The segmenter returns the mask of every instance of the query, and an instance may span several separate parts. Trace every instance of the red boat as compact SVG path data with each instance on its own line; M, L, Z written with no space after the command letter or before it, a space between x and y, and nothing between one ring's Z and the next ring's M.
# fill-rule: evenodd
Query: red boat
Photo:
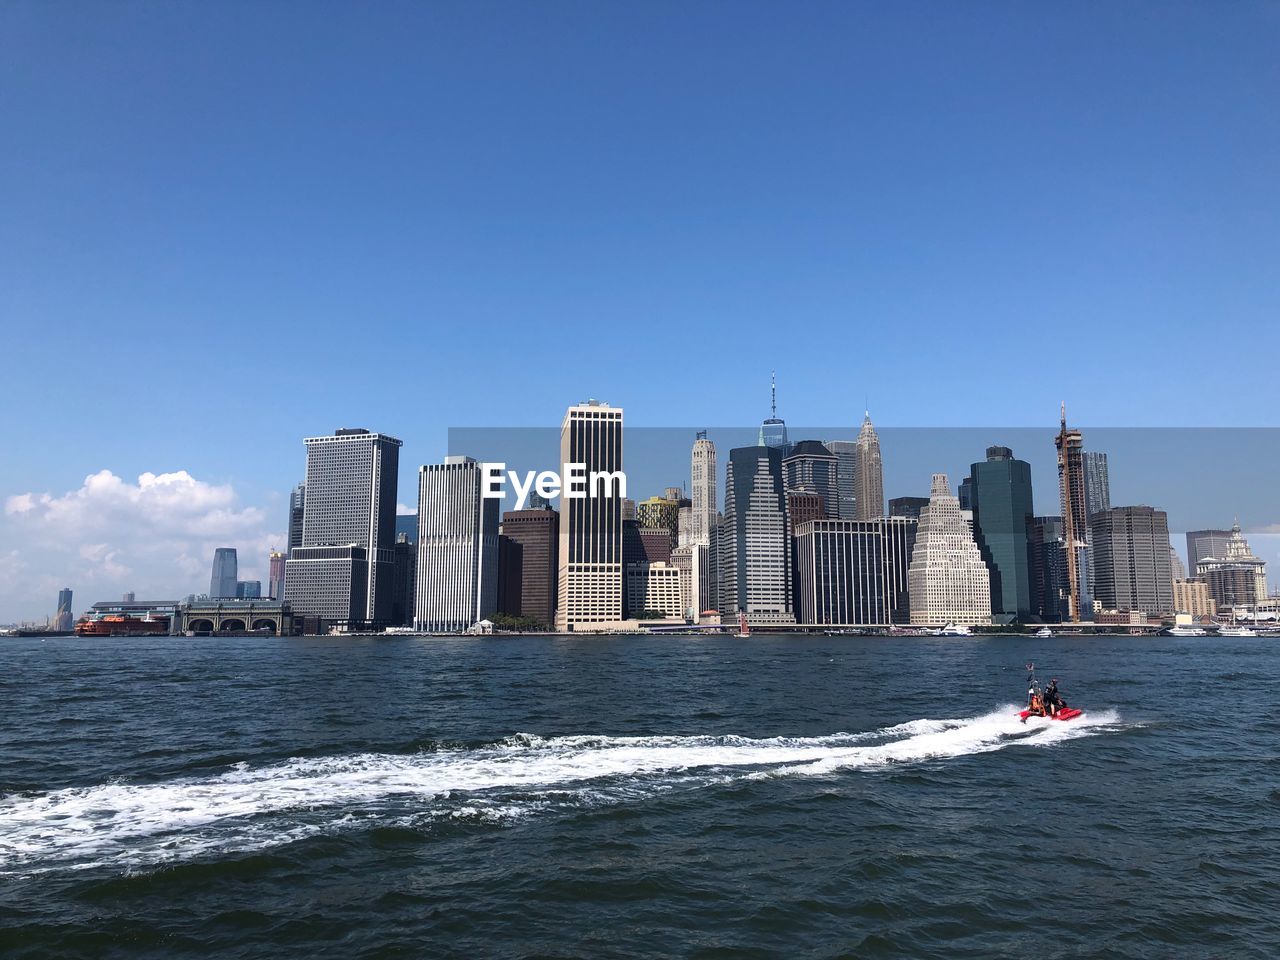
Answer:
M1028 707L1019 712L1019 716L1024 723L1030 717L1034 716L1063 721L1074 719L1083 713L1081 709L1068 707L1060 697L1056 697L1057 681L1055 677L1047 691L1042 691L1039 683L1036 679L1034 664L1028 662ZM1047 712L1056 701L1058 708L1054 713Z
M1065 721L1080 716L1083 712L1081 709L1067 707L1048 717L1049 719ZM1024 720L1032 716L1043 716L1043 714L1037 714L1028 709L1024 709L1019 713L1020 718Z

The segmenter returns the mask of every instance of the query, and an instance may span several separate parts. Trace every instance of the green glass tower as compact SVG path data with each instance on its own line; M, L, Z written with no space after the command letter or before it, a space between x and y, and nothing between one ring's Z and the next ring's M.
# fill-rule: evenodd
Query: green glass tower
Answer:
M970 484L975 538L991 573L992 613L997 620L1026 622L1032 615L1030 540L1034 515L1030 465L1025 461L1015 459L1008 447L994 446L986 450L986 461L971 464Z

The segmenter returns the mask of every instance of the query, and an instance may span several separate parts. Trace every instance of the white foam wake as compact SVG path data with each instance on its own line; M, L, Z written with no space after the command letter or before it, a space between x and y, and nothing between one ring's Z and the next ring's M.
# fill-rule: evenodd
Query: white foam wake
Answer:
M368 754L288 761L257 767L240 764L219 775L140 784L112 783L0 799L0 874L34 872L61 866L143 866L210 853L261 849L346 826L414 824L425 818L482 817L496 819L526 815L548 806L617 801L673 789L748 777L832 776L840 771L980 754L1017 744L1043 746L1116 728L1115 712L1089 713L1067 723L1037 719L1022 725L1011 706L982 716L949 720L921 719L865 733L817 737L756 739L732 736L542 737L521 734L493 746L402 755Z

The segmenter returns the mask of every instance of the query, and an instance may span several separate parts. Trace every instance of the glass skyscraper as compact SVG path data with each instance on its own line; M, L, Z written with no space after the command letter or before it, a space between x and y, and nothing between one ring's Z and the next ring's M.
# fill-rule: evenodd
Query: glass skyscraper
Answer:
M1011 449L1000 445L987 448L985 461L972 464L969 482L975 539L991 572L992 615L1000 619L1027 622L1033 612L1029 545L1034 516L1030 464L1013 458Z
M212 599L236 598L237 594L238 572L238 561L236 548L223 547L215 549L213 560L210 590L209 594Z

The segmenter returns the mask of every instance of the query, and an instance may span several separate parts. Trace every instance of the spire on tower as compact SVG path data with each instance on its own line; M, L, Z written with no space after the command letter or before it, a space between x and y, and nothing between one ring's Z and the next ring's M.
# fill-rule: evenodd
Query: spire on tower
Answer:
M776 369L771 372L771 417L776 418Z

